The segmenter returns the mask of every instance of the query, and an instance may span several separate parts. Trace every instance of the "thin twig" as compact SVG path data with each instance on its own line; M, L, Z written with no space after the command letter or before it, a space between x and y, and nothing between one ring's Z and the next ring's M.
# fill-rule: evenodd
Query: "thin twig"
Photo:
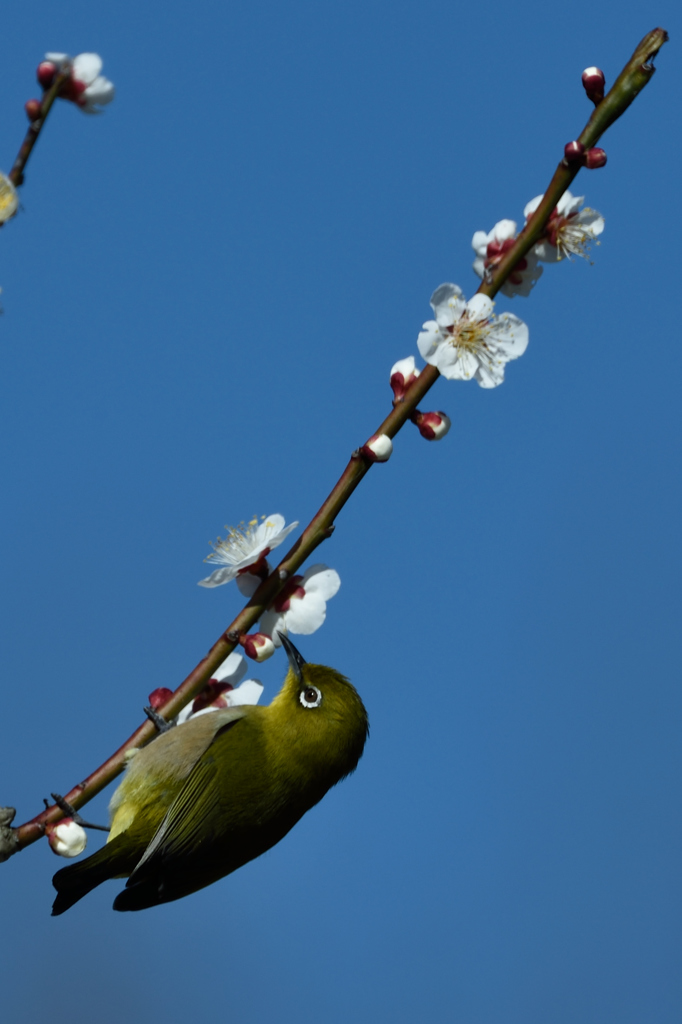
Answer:
M8 176L16 188L20 186L24 179L24 170L32 151L43 128L47 117L57 96L69 76L70 71L66 70L56 75L54 81L50 87L43 95L39 117L31 122L12 168Z
M158 712L166 719L172 718L200 692L212 674L237 645L238 639L255 625L291 576L320 544L331 535L336 517L373 464L357 450L329 495L301 536L202 660ZM656 29L642 40L610 91L595 109L579 139L586 148L593 146L600 136L627 108L653 75L651 60L668 38L663 29ZM568 166L561 161L538 209L489 280L480 285L479 291L492 298L504 283L516 264L540 237L559 199L578 172L579 166ZM123 770L127 752L148 742L155 733L154 725L148 722L141 726L111 757L66 795L65 800L74 807L80 807L97 794ZM396 405L376 431L394 438L440 376L435 366L427 365L407 391L403 400ZM52 806L13 831L17 851L42 837L46 824L58 821L64 815L58 806Z

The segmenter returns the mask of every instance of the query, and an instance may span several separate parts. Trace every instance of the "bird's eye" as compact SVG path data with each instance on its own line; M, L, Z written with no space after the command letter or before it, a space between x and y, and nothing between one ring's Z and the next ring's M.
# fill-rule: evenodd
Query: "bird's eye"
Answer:
M307 708L312 708L320 705L322 698L321 692L315 686L309 686L300 692L299 698L302 705Z

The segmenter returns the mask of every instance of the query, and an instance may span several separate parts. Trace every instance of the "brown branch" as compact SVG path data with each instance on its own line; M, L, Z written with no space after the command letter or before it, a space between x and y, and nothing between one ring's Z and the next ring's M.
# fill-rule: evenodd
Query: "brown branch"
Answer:
M352 455L342 475L319 510L301 536L210 650L159 711L167 719L172 718L200 692L213 673L237 644L239 638L255 625L291 576L320 544L332 534L336 517L373 464L358 449ZM608 94L595 110L579 138L586 147L593 145L604 131L623 113L654 73L650 60L668 38L663 29L656 29L645 37ZM562 161L552 179L538 210L489 280L480 285L479 291L493 297L504 283L514 267L542 234L558 200L578 172L580 166L568 166ZM96 795L123 770L127 752L148 742L154 734L154 727L147 721L104 763L66 795L65 800L77 809ZM393 438L405 424L440 375L435 367L427 365L376 431ZM29 821L11 830L11 837L0 850L0 860L37 840L44 833L45 825L59 820L64 815L57 806L51 806Z
M20 186L24 179L24 170L32 151L43 128L47 117L57 96L69 76L70 71L66 70L56 75L54 81L50 87L43 95L39 117L31 122L10 173L9 178L16 187Z

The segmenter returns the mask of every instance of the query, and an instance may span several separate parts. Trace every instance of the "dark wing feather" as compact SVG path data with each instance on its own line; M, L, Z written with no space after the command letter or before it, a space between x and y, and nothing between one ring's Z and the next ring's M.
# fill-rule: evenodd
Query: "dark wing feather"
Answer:
M182 788L114 904L115 910L140 909L183 896L221 877L255 855L256 851L240 856L241 842L231 856L231 832L245 823L234 819L240 817L244 806L251 810L259 801L254 786L261 786L261 774L256 767L263 760L259 755L258 731L244 726L247 719L242 718L223 727L189 774ZM235 793L240 796L235 804Z

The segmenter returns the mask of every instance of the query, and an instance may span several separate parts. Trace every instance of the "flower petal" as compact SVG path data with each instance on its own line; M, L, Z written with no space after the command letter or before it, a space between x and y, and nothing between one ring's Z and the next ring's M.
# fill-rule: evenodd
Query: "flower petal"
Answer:
M533 252L536 258L545 262L559 262L562 257L558 248L545 239L541 242L535 245Z
M450 325L460 315L464 304L461 290L457 285L450 283L444 283L437 288L431 296L430 303L439 324Z
M115 88L113 83L105 77L98 76L91 85L88 86L83 94L86 104L85 110L88 112L88 108L97 104L101 106L105 105L112 101L115 95Z
M70 62L71 58L69 54L57 52L50 52L45 54L45 60L55 64L60 71Z
M198 585L208 588L217 587L233 580L237 575L237 569L233 566L225 566L214 571L210 576L198 581Z
M454 363L450 364L444 362L442 366L438 364L438 368L442 375L447 379L469 380L474 376L478 368L479 362L477 358L470 352L466 350L461 350L457 355Z
M247 573L239 573L241 574L236 574L237 586L241 594L248 598L253 596L261 582L260 577Z
M537 196L526 204L523 211L526 220L535 212L545 195L543 194Z
M264 689L263 685L258 680L251 679L243 681L240 686L231 691L227 696L229 706L253 705L257 704Z
M467 304L467 312L471 320L487 320L491 316L493 309L493 302L489 297L481 293L477 293L471 298Z
M557 206L557 210L560 215L567 217L571 214L577 212L584 202L585 196L575 197L567 190L558 201Z
M247 663L244 657L234 650L212 674L211 679L221 682L228 680L232 686L236 686L244 676L247 670Z
M503 363L485 365L481 363L478 368L475 377L480 387L487 389L491 389L502 383L504 379L504 368L505 364Z
M590 208L585 208L578 214L573 223L579 224L582 228L592 236L595 237L603 232L605 225L604 217L597 211Z
M341 583L339 573L323 564L317 564L310 567L305 573L301 584L307 594L315 593L325 600L330 600L339 590Z
M485 273L485 262L484 257L480 256L473 261L472 268L477 275L482 279Z
M72 68L72 75L74 79L88 85L94 82L99 75L102 68L102 59L97 53L83 53L76 56L73 61Z
M261 538L264 542L263 547L268 546L272 549L280 545L287 536L291 532L299 525L299 521L294 521L289 526L284 527L285 520L281 515L277 514L268 517L257 530L262 531Z
M320 595L313 593L307 593L303 599L292 598L289 609L284 613L284 617L287 630L293 634L307 635L311 634L321 627L326 617L326 602Z
M278 633L281 632L286 634L287 630L283 613L279 613L275 611L267 611L260 617L259 627L259 631L271 637L276 648L281 645Z
M529 339L529 333L527 325L512 313L503 313L497 319L489 336L490 346L497 355L502 355L505 361L518 358L525 352Z
M489 241L489 237L487 233L479 230L474 233L471 244L478 257L485 257L487 254L487 246Z
M423 326L424 330L419 333L417 341L418 348L423 358L428 362L432 363L439 346L442 345L444 340L435 321L427 321Z
M517 229L517 223L508 219L504 219L496 223L491 233L494 239L501 242L514 237Z

